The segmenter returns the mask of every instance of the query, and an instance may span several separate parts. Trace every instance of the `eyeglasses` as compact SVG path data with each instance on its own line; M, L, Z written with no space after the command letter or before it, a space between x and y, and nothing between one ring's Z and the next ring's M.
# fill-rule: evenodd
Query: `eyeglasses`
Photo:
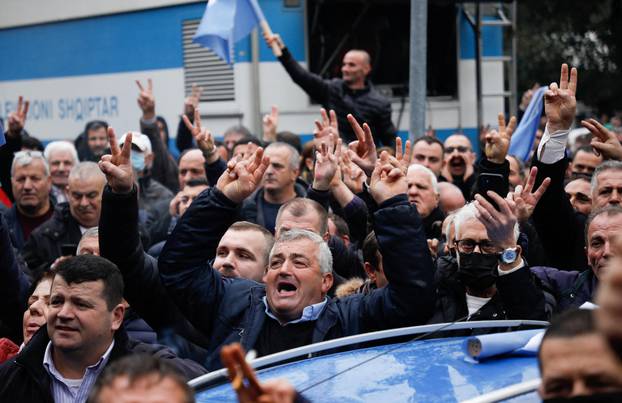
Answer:
M471 148L464 146L459 146L455 147L451 146L445 148L445 153L450 154L457 150L460 153L465 153L471 150L469 149Z
M472 239L468 239L455 240L455 244L457 245L458 251L464 253L469 254L474 252L476 247L479 247L480 251L485 254L497 254L501 252L501 248L496 245L490 240L482 240L478 242Z

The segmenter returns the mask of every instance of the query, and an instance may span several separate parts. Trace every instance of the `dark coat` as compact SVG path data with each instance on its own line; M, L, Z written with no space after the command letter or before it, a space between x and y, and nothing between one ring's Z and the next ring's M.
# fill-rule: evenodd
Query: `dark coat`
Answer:
M598 286L598 280L591 269L580 271L564 271L549 267L532 267L531 270L540 280L543 288L546 292L552 295L556 304L555 308L555 312L559 313L569 309L580 307L584 302L591 302L594 300Z
M174 196L172 192L156 180L148 176L140 178L138 181L139 185L139 207L145 210L158 213L164 213L168 211L168 207L167 203L171 201Z
M50 377L44 367L43 362L45 352L49 339L46 326L43 326L32 338L28 344L19 354L0 366L0 402L46 402L53 403ZM124 356L134 353L145 353L167 361L177 368L188 380L206 373L205 369L193 361L180 359L170 350L163 346L146 344L128 338L127 334L121 329L115 333L115 344L112 350L107 365Z
M2 302L0 305L0 337L7 337L18 344L23 337L22 332L22 319L28 297L29 282L23 270L21 270L17 256L9 237L9 229L2 215L0 213L0 294L2 297Z
M530 320L548 320L546 310L544 294L538 286L528 267L524 267L514 272L503 276L499 276L496 281L497 293L482 308L466 320L470 321L481 320L523 319ZM459 279L457 273L458 267L454 257L448 256L437 259L437 269L435 276L437 287L437 303L435 312L429 323L441 323L452 322L468 316L468 310L466 298L466 289Z
M588 266L586 257L584 252L585 242L584 232L586 217L582 214L575 212L564 190L564 177L568 163L568 159L563 159L553 164L545 164L534 159L533 166L538 167L538 172L533 189L537 189L546 177L551 177L551 183L534 210L532 218L547 258L547 265L566 270L582 270Z
M125 283L124 296L136 314L145 321L148 328L155 330L159 339L164 335L170 340L180 340L172 336L171 332L181 336L194 344L207 345L207 343L185 318L167 294L159 278L156 260L144 252L139 234L137 193L135 187L129 194L117 194L112 192L109 186L105 186L102 198L102 208L99 230L100 254L118 266ZM186 342L183 347L184 350L192 349L191 345Z
M394 147L395 142L396 130L391 120L391 104L390 100L378 92L370 82L366 82L365 88L360 90L353 90L348 87L343 80L337 78L328 80L306 70L295 60L287 48L284 48L279 60L294 82L300 86L311 98L319 103L328 110L333 109L336 113L341 137L347 142L358 140L346 117L350 112L360 124L367 122L374 136L376 143L382 142L384 146Z
M263 186L261 187L250 196L245 199L240 210L239 215L240 220L248 221L265 227L265 220L263 214L264 192ZM295 182L294 189L297 197L306 197L306 189L301 185Z
M17 206L14 204L11 208L6 210L5 212L0 215L4 215L8 228L10 238L13 245L17 250L22 250L25 244L24 233L21 225L17 216Z
M222 367L218 356L221 346L239 341L246 350L252 349L257 341L266 316L262 298L266 295L265 285L248 280L224 278L206 262L210 251L214 251L222 233L236 215L236 205L215 188L210 188L197 197L181 219L167 243L159 259L160 276L165 287L185 316L210 340L207 368L211 370ZM374 216L374 227L383 258L389 285L368 295L356 295L341 299L331 299L316 321L312 341L317 342L377 330L425 323L429 319L434 303L434 292L432 286L433 266L421 222L415 207L409 204L405 195L399 195L384 202Z
M6 142L4 145L0 146L0 185L11 201L14 201L12 190L11 177L11 167L14 155L14 153L20 151L22 146L22 142L24 138L28 137L28 133L23 129L19 136L11 137L6 131L4 135Z
M66 244L78 244L82 236L79 223L71 214L68 203L62 203L57 206L51 218L34 230L25 245L22 252L25 260L31 270L36 273L48 267L53 263L55 259L61 256L61 245Z

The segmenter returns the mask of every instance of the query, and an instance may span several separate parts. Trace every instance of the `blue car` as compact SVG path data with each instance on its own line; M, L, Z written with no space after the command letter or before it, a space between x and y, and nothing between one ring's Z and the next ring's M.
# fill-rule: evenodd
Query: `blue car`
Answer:
M486 402L497 401L540 401L535 391L539 383L539 373L536 356L523 356L505 355L476 362L465 354L465 340L469 337L440 337L446 332L490 332L529 327L534 328L544 328L548 322L508 320L504 321L487 321L419 326L370 333L333 340L282 352L250 361L261 381L278 378L286 379L311 402L451 402L460 401ZM197 402L237 402L237 398L226 377L226 369L204 375L190 382L197 392ZM362 344L367 346L352 350Z

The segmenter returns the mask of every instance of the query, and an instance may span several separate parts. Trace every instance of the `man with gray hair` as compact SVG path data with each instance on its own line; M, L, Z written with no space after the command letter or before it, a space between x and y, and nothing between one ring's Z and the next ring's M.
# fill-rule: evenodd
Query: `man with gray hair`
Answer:
M226 279L210 266L207 260L219 241L217 236L236 216L236 207L255 189L271 162L263 156L263 148L258 148L254 154L231 164L215 186L201 193L181 219L167 243L158 261L161 281L186 318L209 340L206 368L213 370L221 366L218 353L223 345L239 341L246 350L255 349L260 356L331 339L378 330L426 323L434 307L434 290L432 286L433 267L421 221L415 206L408 203L406 179L398 161L383 151L368 190L379 207L373 218L373 225L383 257L384 269L389 285L365 295L359 294L340 299L328 299L327 294L333 282L331 253L321 236L305 229L294 228L281 232L272 249L263 284L241 279Z
M52 180L52 185L51 194L57 203L68 202L67 188L70 169L79 162L78 155L75 146L71 143L67 141L53 141L48 144L44 151L44 156L48 163L50 168L50 173Z
M12 192L15 198L15 204L4 214L9 227L12 244L20 252L33 231L49 219L52 215L54 210L50 195L52 182L48 165L41 152L35 151L20 151L15 153L11 167L11 176Z
M71 170L68 180L68 188L69 202L58 205L51 219L34 231L24 248L23 255L30 269L36 271L48 268L55 259L64 255L63 250L71 248L76 249L83 233L88 229L98 225L100 215L102 194L106 179L95 162L81 162Z
M271 232L275 232L276 217L280 207L286 202L297 197L304 197L306 193L304 188L296 182L299 171L299 163L300 157L296 149L287 143L276 142L269 145L265 151L265 155L271 160L264 174L261 187L243 203L240 213L240 219L262 225Z
M522 248L517 244L519 233L516 215L516 206L513 201L504 199L492 191L487 194L499 206L499 210L478 193L475 201L466 205L455 213L453 223L455 227L453 245L455 254L438 260L436 276L438 297L436 310L430 323L452 322L458 320L479 320L524 319L543 320L547 318L544 294L537 286L530 271L522 257Z
M408 185L408 196L409 202L415 205L419 214L423 220L426 234L429 239L435 238L440 240L441 232L441 225L445 215L439 207L439 197L438 182L436 176L430 169L422 165L417 164L413 164L408 167L406 178Z

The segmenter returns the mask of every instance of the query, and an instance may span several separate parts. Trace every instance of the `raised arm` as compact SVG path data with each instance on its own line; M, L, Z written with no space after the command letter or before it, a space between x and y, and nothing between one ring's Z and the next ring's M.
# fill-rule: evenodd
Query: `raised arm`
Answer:
M124 296L134 310L156 331L165 328L173 328L183 319L161 283L157 269L157 261L145 253L139 234L139 214L137 190L134 181L130 159L131 133L120 151L113 129L109 127L108 132L111 154L103 157L100 166L107 178L108 184L103 192L101 215L99 225L99 242L101 255L117 265L123 276L125 284Z
M278 34L270 35L264 31L264 38L268 46L272 47L273 42L277 42L282 54L277 58L281 63L294 82L300 86L311 98L320 103L322 103L327 99L329 91L329 86L328 81L316 74L310 72L303 68L293 57L282 41Z
M3 302L0 306L0 322L9 333L7 336L13 341L17 343L22 339L22 317L27 305L29 282L26 276L20 268L10 239L8 225L3 215L0 213L0 294Z
M397 159L383 152L372 175L370 189L372 195L379 207L373 216L373 224L380 251L383 258L384 271L389 283L386 287L374 291L366 296L353 296L348 298L363 298L363 306L359 313L362 331L422 324L426 323L433 311L435 303L433 280L433 262L429 251L423 226L415 206L410 204L406 196L407 186L405 176Z
M177 166L170 156L158 129L155 110L155 98L153 92L153 82L149 78L146 88L141 84L139 80L135 80L140 91L137 102L142 112L140 123L141 132L149 138L154 156L153 165L151 169L151 174L153 178L167 187L174 193L179 189Z
M212 269L208 261L223 234L237 216L237 206L256 189L268 165L268 159L263 157L263 148L258 148L254 154L245 159L231 161L215 187L208 189L199 195L181 218L163 249L158 262L162 282L184 315L200 330L207 336L211 335L212 325L221 302L225 298L226 286L217 271Z
M551 266L563 269L583 270L588 265L583 251L584 245L584 221L578 217L564 191L564 177L568 162L565 158L565 152L568 135L575 116L576 106L577 70L573 67L570 72L567 65L563 64L561 69L560 84L552 83L545 93L545 110L547 118L547 124L546 129L537 151L533 166L537 168L535 180L533 187L537 188L550 177L550 184L548 189L542 196L533 213L533 218L536 229L541 240Z

